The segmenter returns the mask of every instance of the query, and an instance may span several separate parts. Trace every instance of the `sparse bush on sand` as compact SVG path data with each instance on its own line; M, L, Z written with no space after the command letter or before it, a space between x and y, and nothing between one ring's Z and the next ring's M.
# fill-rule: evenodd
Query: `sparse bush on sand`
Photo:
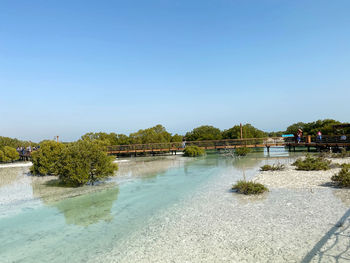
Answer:
M281 164L274 164L272 165L264 165L261 167L260 168L261 171L280 171L285 169L285 165Z
M332 176L331 180L335 182L339 187L350 187L350 164L346 164L348 165L343 165L343 168L336 174Z
M234 190L238 192L239 193L247 195L260 194L265 192L269 190L263 185L259 183L251 182L253 181L247 181L241 180L236 183L236 184L232 186L232 190Z
M328 170L332 167L330 167L331 161L328 160L321 157L313 157L309 155L306 155L305 159L301 159L301 158L298 159L293 163L294 167L295 165L297 170L311 171L318 170Z

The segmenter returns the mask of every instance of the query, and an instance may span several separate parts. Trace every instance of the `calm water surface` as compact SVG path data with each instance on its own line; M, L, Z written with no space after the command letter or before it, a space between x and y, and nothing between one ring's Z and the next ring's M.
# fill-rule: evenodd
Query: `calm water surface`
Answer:
M79 194L78 188L76 196L57 200L50 200L49 187L43 189L34 184L32 178L26 174L27 170L10 168L2 169L0 175L7 178L0 188L0 248L1 262L85 262L89 258L116 248L121 240L136 231L145 227L149 218L155 217L164 209L175 204L180 204L199 189L202 184L214 178L224 171L231 170L233 182L244 177L252 178L260 165L272 161L280 160L283 162L291 160L288 153L282 149L278 149L270 153L270 157L264 152L253 153L248 157L237 159L214 154L206 157L195 159L187 159L183 157L155 158L146 158L134 160L120 164L119 176L110 180L108 188L91 193Z

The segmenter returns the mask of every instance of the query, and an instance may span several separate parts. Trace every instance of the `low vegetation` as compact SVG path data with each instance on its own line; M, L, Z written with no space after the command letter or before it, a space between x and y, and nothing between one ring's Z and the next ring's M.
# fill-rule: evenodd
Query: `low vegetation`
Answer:
M200 148L197 146L187 146L184 150L184 156L191 157L193 157L205 155L205 150Z
M334 153L330 156L333 158L345 158L350 157L350 151L348 151L344 148L343 147L339 153Z
M247 195L260 194L265 192L268 191L268 188L263 185L259 183L251 182L253 181L247 181L241 180L236 183L236 184L232 186L232 190L236 191L239 193Z
M7 146L11 147L15 149L19 146L27 147L28 146L37 146L37 143L34 143L30 141L24 141L14 138L0 136L0 149L1 149L6 146Z
M285 166L282 164L277 163L279 164L268 165L264 165L261 167L260 168L261 171L280 171L285 169Z
M267 133L263 131L256 128L250 124L246 124L242 126L242 130L243 132L244 138L261 138L266 137L269 135ZM225 139L240 139L241 134L241 130L240 125L236 125L231 128L223 131L222 133L222 137Z
M0 162L12 162L17 160L21 157L19 157L19 153L15 150L17 149L8 146L4 146L4 147L0 149Z
M222 134L221 130L215 127L207 125L203 125L203 126L198 127L189 132L187 132L185 136L186 140L190 141L194 141L213 140L218 140L222 139Z
M336 130L334 130L333 125L340 124L341 124L341 122L336 120L330 119L325 119L323 120L318 120L313 122L305 123L301 122L295 123L291 125L286 129L285 133L290 134L295 134L299 128L303 130L303 134L306 135L316 135L317 131L321 131L323 135L334 135L336 134ZM344 128L343 130L347 135L350 131L350 128Z
M60 161L62 157L63 150L67 145L53 141L45 141L40 144L40 149L31 153L31 155L33 164L30 169L32 174L37 175L57 175L57 165Z
M252 149L245 147L239 147L241 148L236 148L235 150L235 154L238 156L245 156L252 151L250 150Z
M59 176L60 180L67 185L78 186L83 185L88 183L93 184L97 181L110 176L114 175L114 173L118 168L117 164L113 163L113 157L107 155L103 148L100 144L86 140L80 140L71 144L70 144L63 149L60 160L56 164L56 172Z
M343 165L343 168L336 174L332 176L331 180L335 182L339 187L350 187L350 164L346 164L348 165Z
M39 150L33 152L32 157L33 165L31 168L31 172L35 175L57 175L62 184L70 186L80 186L88 183L92 184L99 180L113 175L118 168L118 167L113 161L113 157L108 156L103 147L103 144L97 141L87 140L80 140L76 142L67 144L58 143L53 141L47 141L42 144Z
M314 157L310 155L308 155L303 159L299 158L292 164L297 167L295 168L298 170L310 171L319 170L328 170L332 167L330 167L331 161L328 160L321 157Z
M345 164L341 164L341 168L349 168L350 170L350 163L343 163Z

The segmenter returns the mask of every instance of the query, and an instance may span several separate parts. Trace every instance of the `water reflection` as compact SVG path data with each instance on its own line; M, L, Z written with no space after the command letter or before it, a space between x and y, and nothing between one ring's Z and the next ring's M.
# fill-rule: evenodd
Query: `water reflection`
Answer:
M100 221L110 221L114 218L111 214L111 210L114 202L118 199L119 189L120 188L116 187L111 189L106 189L92 194L84 195L72 198L66 199L62 201L56 202L51 204L51 206L58 208L59 211L64 214L65 219L67 224L73 224L82 226L86 226L97 223Z
M135 177L139 177L142 179L150 179L155 177L158 175L163 173L172 168L176 168L181 167L186 160L186 158L172 157L147 157L143 158L128 159L126 162L119 163L119 169L117 173L117 177L129 177L127 178Z
M239 170L244 171L251 169L254 169L262 162L263 154L262 152L258 153L255 153L250 155L248 159L247 157L235 158L232 161L232 166Z
M22 168L17 168L13 167L11 168L0 168L0 187L11 184L15 182L19 179L19 177L23 172L26 169Z
M105 183L93 186L85 186L77 188L59 186L57 179L44 178L38 177L32 177L32 188L34 197L40 199L46 206L55 207L62 213L63 213L67 224L73 224L83 226L87 226L99 222L100 220L109 221L113 218L111 215L111 210L113 203L117 200L119 192L119 187L114 183Z

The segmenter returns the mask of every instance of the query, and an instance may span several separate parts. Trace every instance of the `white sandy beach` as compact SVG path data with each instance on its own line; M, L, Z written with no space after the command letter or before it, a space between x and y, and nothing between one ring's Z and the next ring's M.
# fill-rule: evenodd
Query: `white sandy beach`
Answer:
M142 231L129 238L123 245L124 249L119 249L108 253L94 262L333 262L337 257L339 262L347 262L350 258L350 252L346 249L349 239L349 221L347 217L342 227L335 227L343 216L347 213L349 205L349 189L337 189L321 186L330 181L330 177L340 169L335 169L325 172L306 172L296 171L294 167L287 165L287 169L282 172L259 172L255 170L248 171L248 177L257 175L255 180L264 183L270 188L270 192L260 196L246 196L228 192L229 186L233 183L230 173L224 173L207 184L182 205L175 205L156 218L152 219Z
M32 162L17 162L13 163L6 163L0 164L0 169L3 168L9 168L24 167L28 167L32 166Z
M183 200L161 211L145 221L143 227L121 241L115 249L104 251L90 258L90 262L222 262L333 262L347 262L350 258L348 247L350 231L349 211L350 201L350 190L331 187L328 184L332 175L340 169L336 168L326 171L297 171L290 165L291 159L285 159L286 170L275 172L259 172L258 168L264 161L257 161L254 167L241 165L227 169L211 179ZM79 190L46 186L47 182L57 179L56 177L33 177L25 174L28 168L8 167L1 170L2 185L0 191L5 207L16 206L21 199L28 199L32 196L46 204L106 187L102 185L96 188L84 187ZM150 178L169 169L180 167L185 160L181 157L169 157L155 160L147 158L120 162L118 174L121 178L146 177ZM270 191L260 196L246 196L230 192L230 187L234 181L243 177L243 172L246 177L267 185ZM349 163L350 159L331 159L335 163ZM117 177L111 181L117 182L121 179ZM272 163L278 159L268 159ZM283 162L282 158L277 162Z
M294 168L296 167L286 163L284 171L266 171L260 172L254 180L265 185L269 188L289 188L293 189L297 188L302 189L309 189L325 187L327 184L331 183L331 178L334 174L339 172L341 168L335 168L325 171L299 171ZM339 158L328 159L334 163L341 164L346 163L350 163L350 158L338 159Z

